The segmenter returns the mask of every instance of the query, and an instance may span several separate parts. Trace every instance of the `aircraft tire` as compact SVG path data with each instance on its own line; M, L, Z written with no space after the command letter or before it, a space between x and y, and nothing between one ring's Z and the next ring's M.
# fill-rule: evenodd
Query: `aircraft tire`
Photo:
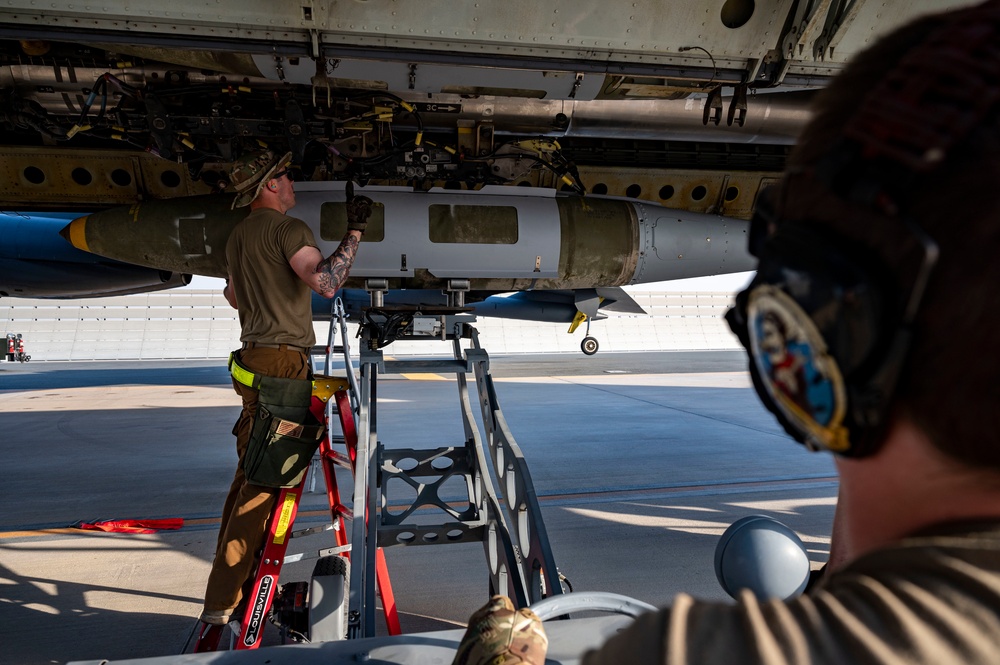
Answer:
M590 336L586 336L581 343L581 349L584 354L589 356L596 354L599 348L599 343L597 339Z

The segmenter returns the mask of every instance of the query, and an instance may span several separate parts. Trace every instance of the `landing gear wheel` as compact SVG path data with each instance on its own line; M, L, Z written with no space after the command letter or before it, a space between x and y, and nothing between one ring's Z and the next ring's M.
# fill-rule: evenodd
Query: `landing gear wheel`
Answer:
M599 344L597 339L593 337L587 336L582 340L581 349L584 354L589 356L596 354L599 348Z

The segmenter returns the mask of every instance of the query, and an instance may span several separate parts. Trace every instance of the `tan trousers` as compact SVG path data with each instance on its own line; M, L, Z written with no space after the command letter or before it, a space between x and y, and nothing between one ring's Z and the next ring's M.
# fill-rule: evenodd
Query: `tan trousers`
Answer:
M239 462L224 506L216 552L206 589L204 608L209 611L221 611L234 609L253 584L253 577L268 527L269 517L279 490L248 484L242 470L242 462L248 443L258 404L258 392L233 380L233 387L242 398L243 409L233 430ZM301 352L257 347L241 351L241 363L253 372L273 377L302 379L309 378L309 359Z

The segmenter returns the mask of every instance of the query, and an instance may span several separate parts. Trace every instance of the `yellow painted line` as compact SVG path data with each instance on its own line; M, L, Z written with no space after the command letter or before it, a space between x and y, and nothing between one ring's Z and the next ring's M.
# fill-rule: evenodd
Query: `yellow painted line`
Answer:
M28 531L14 531L0 532L0 539L26 537L36 537L48 535L71 534L93 534L96 532L72 528L56 528L54 529L43 529Z
M214 524L221 524L221 517L216 517L214 518L186 519L184 521L184 526L196 526Z
M399 375L405 378L411 380L440 381L447 381L448 379L438 374L432 373L406 373Z

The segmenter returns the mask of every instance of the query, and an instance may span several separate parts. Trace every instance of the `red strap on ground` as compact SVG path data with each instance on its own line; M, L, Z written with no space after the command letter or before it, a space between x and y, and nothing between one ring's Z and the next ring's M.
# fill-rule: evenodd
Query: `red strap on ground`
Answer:
M110 520L105 520L93 523L81 523L74 525L78 528L88 530L98 530L108 532L151 534L161 530L174 530L179 529L183 526L184 518L169 518L165 519Z

